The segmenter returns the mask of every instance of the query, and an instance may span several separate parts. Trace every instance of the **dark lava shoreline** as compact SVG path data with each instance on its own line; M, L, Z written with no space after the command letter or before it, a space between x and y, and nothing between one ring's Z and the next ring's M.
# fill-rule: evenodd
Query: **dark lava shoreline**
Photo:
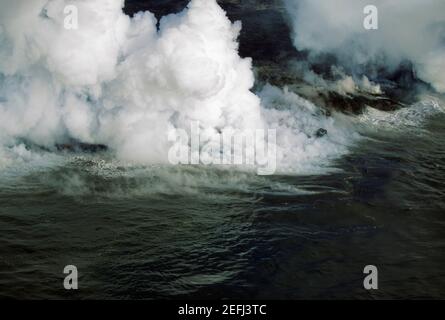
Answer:
M287 86L292 91L326 110L325 114L329 116L331 110L347 113L358 114L363 111L366 106L371 106L380 110L391 111L412 103L415 101L419 85L409 64L403 66L391 76L392 84L388 87L383 87L384 94L373 94L358 91L354 94L344 94L321 87L316 87L300 78L291 65L297 61L306 61L307 53L297 51L292 43L291 32L282 0L218 0L218 2L225 11L231 21L242 21L242 28L239 40L239 56L252 58L256 81L254 90L259 90L267 83L280 87ZM159 19L166 15L183 11L191 0L126 0L125 13L131 16L140 11L150 11ZM91 145L72 140L54 146L59 151L74 152L78 151L95 153L107 150L107 146L99 145ZM330 64L326 63L323 65L315 66L314 70L320 69L320 75L325 70L330 69Z
M293 62L306 60L307 52L299 52L292 46L291 31L285 9L282 0L218 0L218 4L226 11L230 21L242 21L242 29L239 40L239 56L252 58L255 70L257 82L256 87L260 88L266 83L281 87L286 86L303 97L326 109L356 114L362 112L366 105L385 111L391 111L415 102L419 88L429 90L426 85L417 80L410 64L404 64L395 72L386 76L390 83L381 83L384 94L371 94L367 92L358 92L354 94L343 94L323 88L316 87L302 80L296 73L291 66ZM125 12L130 16L140 11L149 11L155 14L158 19L165 15L182 11L188 4L190 0L162 0L158 1L142 0L126 0ZM322 76L324 71L330 69L331 64L325 62L324 65L315 66L314 70L319 70Z
M326 110L325 114L329 116L332 110L353 114L359 114L368 106L385 111L392 111L415 102L419 89L428 90L427 86L416 79L415 75L409 63L402 65L399 70L388 76L389 85L381 84L384 93L380 94L358 91L353 94L343 94L325 87L318 87L306 82L300 77L292 66L294 62L307 60L307 53L297 51L292 43L291 32L282 0L218 0L219 5L225 10L230 21L242 21L242 28L239 40L239 56L252 58L256 81L254 91L259 90L267 83L280 87L286 86L292 91ZM140 11L150 11L159 19L166 15L183 11L191 0L126 0L125 13L131 16ZM107 150L107 146L85 144L75 141L68 141L54 146L59 151L74 152L78 151L95 153ZM330 70L331 64L325 62L317 66L313 66L314 71L323 77L330 78L325 70Z
M280 0L219 0L218 2L222 8L226 11L227 15L231 21L241 21L243 26L239 41L240 45L239 51L242 57L251 57L255 62L260 63L263 61L277 62L286 59L294 58L299 56L298 52L294 49L290 35L290 30L288 24L286 23L284 6ZM140 11L149 11L155 14L158 19L168 14L181 12L191 0L162 0L158 1L144 0L126 0L125 13L131 16Z

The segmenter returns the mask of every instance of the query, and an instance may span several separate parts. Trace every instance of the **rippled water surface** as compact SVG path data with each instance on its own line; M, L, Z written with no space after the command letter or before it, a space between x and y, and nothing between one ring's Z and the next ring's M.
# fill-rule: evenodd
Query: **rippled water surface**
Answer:
M23 168L2 173L0 187L0 297L29 298L261 298L445 298L445 201L445 115L439 114L427 120L422 128L394 130L379 129L367 133L364 139L336 163L337 172L318 176L285 175L259 178L252 173L199 167L122 167L102 155L70 155L54 160L53 164L27 170ZM80 275L80 290L74 293L63 290L63 267L69 264L77 265ZM378 265L380 282L378 291L366 292L362 287L364 265Z

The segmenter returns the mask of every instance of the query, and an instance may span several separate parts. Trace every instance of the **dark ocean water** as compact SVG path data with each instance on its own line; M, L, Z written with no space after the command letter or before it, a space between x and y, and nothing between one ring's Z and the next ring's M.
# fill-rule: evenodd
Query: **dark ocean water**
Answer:
M133 299L177 298L334 299L357 298L362 299L445 298L445 113L435 113L419 122L423 115L422 110L382 123L366 122L361 134L363 138L333 164L337 171L315 175L282 175L260 177L248 172L200 167L126 167L114 161L107 153L89 154L44 154L30 165L18 164L0 172L0 298ZM242 8L239 1L221 1L230 17L243 18L244 31L241 35L241 56L254 56L254 62L269 66L281 53L280 60L295 55L284 18L278 9L251 0ZM181 10L187 1L158 1L128 0L127 13L149 8L158 15ZM365 265L376 265L379 271L379 291L366 291L363 287ZM65 265L75 265L79 271L79 291L66 291L63 287Z
M78 156L63 164L24 173L3 176L0 185L0 297L27 298L127 298L143 299L166 298L269 298L278 299L311 298L445 298L445 214L445 115L432 116L421 128L394 133L376 131L335 164L342 172L315 176L276 176L260 178L248 173L200 168L138 168L128 169L112 166L100 156ZM70 264L77 265L80 275L78 292L68 292L63 289L63 267ZM379 290L370 292L363 289L363 267L370 264L379 268Z

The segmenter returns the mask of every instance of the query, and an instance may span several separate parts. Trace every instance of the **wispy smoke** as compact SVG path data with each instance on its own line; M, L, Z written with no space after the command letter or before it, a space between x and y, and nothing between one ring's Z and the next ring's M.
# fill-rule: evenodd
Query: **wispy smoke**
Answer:
M318 56L325 54L331 54L335 56L341 66L351 73L379 77L382 71L391 72L397 69L401 63L408 60L413 64L417 77L429 83L439 92L445 92L445 2L441 0L428 0L424 1L410 0L399 0L395 1L379 0L370 1L364 0L340 0L336 1L314 0L285 0L286 5L293 28L293 41L298 50L308 50L312 56ZM364 16L363 9L370 4L374 5L378 8L379 18L379 30L366 30L363 25Z

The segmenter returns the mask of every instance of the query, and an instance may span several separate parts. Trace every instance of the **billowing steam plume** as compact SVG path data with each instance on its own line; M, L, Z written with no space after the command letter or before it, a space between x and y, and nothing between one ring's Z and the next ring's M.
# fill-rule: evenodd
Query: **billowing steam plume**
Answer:
M22 155L26 150L16 147L19 140L52 149L55 144L73 140L85 143L106 145L122 160L146 164L167 162L169 146L168 133L172 129L189 129L192 121L199 121L205 134L200 147L219 141L223 133L238 130L270 128L277 129L279 161L296 168L307 166L344 151L349 135L334 125L335 120L319 114L315 106L293 94L268 86L261 94L263 101L250 91L255 83L250 59L239 58L237 38L242 24L231 22L215 0L193 0L183 12L161 18L158 30L156 18L150 12L140 13L131 18L123 13L124 0L15 0L0 0L0 145L18 150ZM78 9L78 29L65 29L65 7L74 4ZM316 137L315 132L322 127L331 133L322 139Z
M441 0L428 0L424 1L410 0L399 0L395 1L379 0L370 1L364 0L340 0L336 1L314 0L284 0L292 23L294 45L300 50L309 50L310 54L317 57L324 54L333 54L338 60L340 65L349 72L356 75L369 75L373 78L377 78L382 75L382 71L391 72L397 69L402 62L408 61L412 63L418 78L430 84L439 92L445 92L445 2ZM365 16L364 8L371 4L378 8L378 30L366 30L363 24Z

